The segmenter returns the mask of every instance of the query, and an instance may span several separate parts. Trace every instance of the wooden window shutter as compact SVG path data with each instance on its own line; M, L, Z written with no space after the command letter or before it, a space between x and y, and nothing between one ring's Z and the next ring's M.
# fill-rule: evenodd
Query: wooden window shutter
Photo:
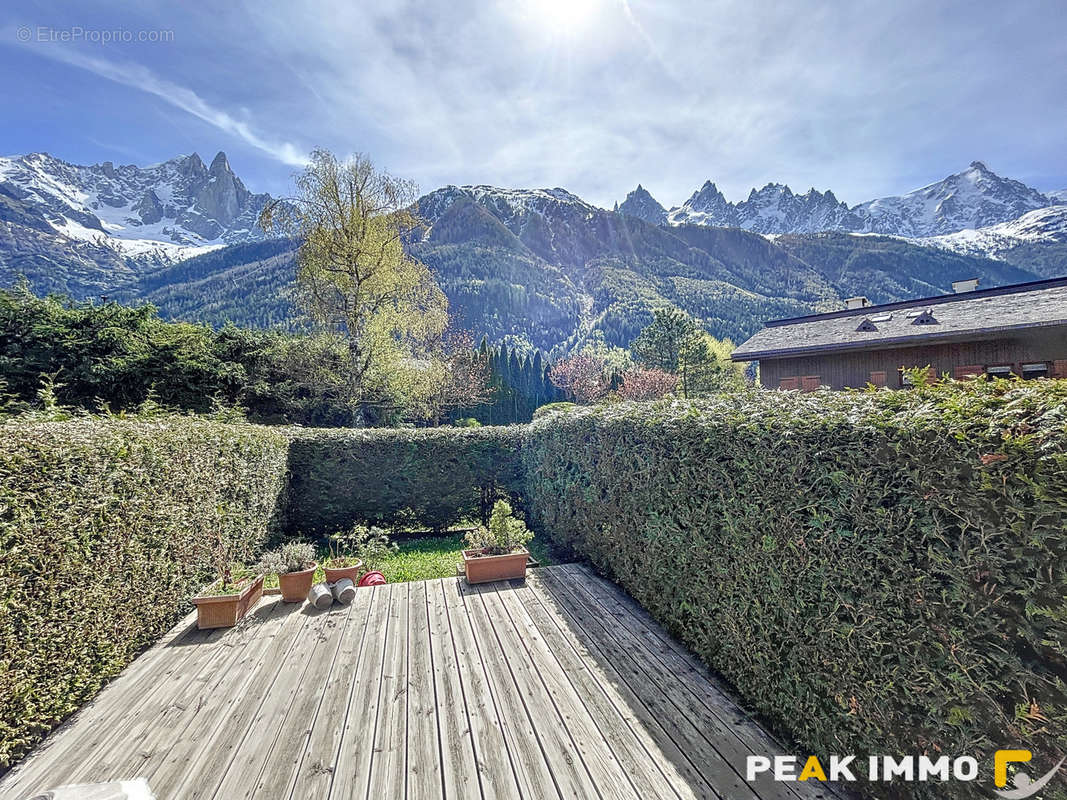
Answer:
M820 386L820 376L817 375L813 376L804 376L801 380L801 388L804 392L817 390Z
M799 388L799 378L795 376L785 377L780 379L779 389L794 390Z
M965 365L955 367L953 371L953 376L956 380L972 376L983 375L985 370L984 365Z
M876 387L885 387L887 384L887 371L872 371L870 374L869 382Z
M1052 372L1052 377L1061 378L1067 378L1067 359L1063 359L1061 360L1055 360L1051 363L1053 367Z

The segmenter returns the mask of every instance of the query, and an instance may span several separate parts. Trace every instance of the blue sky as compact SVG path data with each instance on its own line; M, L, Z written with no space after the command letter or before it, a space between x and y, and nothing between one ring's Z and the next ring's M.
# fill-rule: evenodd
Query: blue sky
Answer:
M379 166L417 181L424 191L449 183L485 183L513 187L564 187L607 207L640 181L666 206L677 205L709 178L734 201L772 180L800 190L829 188L849 204L918 187L963 168L973 159L1044 190L1067 188L1067 2L758 2L754 0L532 0L427 2L226 2L65 2L6 3L0 14L0 61L6 98L0 154L45 150L74 162L150 163L195 150L207 161L221 149L252 190L285 193L292 174L311 147L370 154ZM98 41L108 35L133 41Z

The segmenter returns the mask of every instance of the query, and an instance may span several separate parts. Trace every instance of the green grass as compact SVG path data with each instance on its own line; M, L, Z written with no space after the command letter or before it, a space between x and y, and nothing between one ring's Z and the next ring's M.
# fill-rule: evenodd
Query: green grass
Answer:
M398 546L396 551L376 565L389 583L425 580L454 576L456 572L456 564L462 562L463 539L460 533L439 536L425 535L414 537L397 536L394 540ZM561 555L546 542L536 538L529 543L530 554L543 566L560 563ZM272 588L278 585L277 576L270 575L265 578L264 588ZM315 574L315 583L325 580L321 567ZM319 554L320 562L328 554L324 551Z
M456 575L456 564L462 562L463 539L461 535L425 536L398 540L398 550L378 566L388 582L400 582L426 580ZM540 542L535 538L529 545L530 552L541 565L559 564L560 556L546 543Z

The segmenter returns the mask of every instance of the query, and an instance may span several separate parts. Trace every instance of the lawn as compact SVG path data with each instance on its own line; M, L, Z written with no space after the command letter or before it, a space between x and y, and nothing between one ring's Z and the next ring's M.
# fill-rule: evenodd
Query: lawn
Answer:
M390 583L425 580L454 576L456 572L456 565L462 561L461 552L464 547L462 534L457 533L438 536L429 535L409 536L398 535L393 539L398 549L386 557L376 566ZM529 545L530 554L543 566L560 563L562 558L546 541L535 538ZM277 587L277 576L270 575L265 578L265 588ZM315 576L316 583L325 579L320 567ZM327 556L325 549L320 555L320 560Z

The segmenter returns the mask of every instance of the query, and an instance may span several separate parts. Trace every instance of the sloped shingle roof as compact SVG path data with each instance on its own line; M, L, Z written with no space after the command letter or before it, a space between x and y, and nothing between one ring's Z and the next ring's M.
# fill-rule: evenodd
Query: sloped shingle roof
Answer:
M1042 326L1067 325L1067 277L952 295L886 304L766 323L766 327L733 351L732 357L736 362L833 350L853 350L931 343L939 341L981 337L1003 331ZM937 322L933 324L913 324L917 315L924 311L929 312ZM870 320L875 330L857 330L865 320Z

